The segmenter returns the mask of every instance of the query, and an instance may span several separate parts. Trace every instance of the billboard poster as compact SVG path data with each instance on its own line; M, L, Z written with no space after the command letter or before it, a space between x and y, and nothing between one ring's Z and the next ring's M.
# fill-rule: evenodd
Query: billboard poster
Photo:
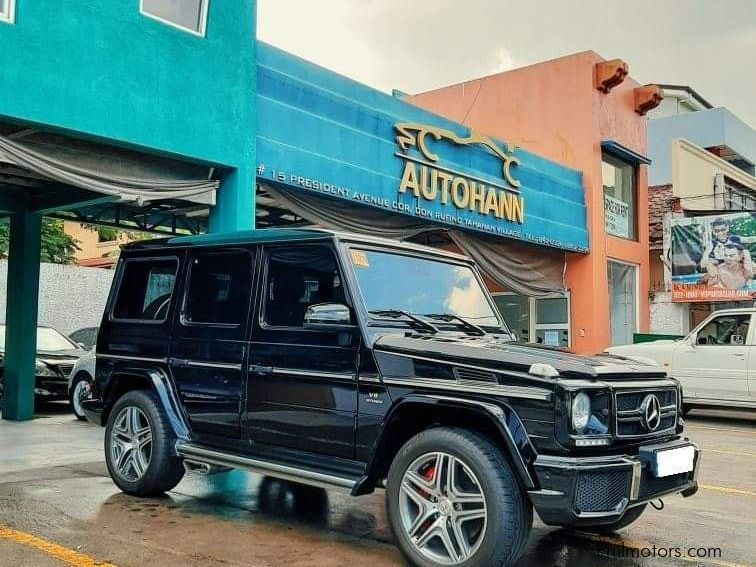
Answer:
M756 213L736 213L722 215L671 219L671 237L669 258L671 266L672 299L676 302L750 301L756 299L756 281L754 277L754 259L756 255Z

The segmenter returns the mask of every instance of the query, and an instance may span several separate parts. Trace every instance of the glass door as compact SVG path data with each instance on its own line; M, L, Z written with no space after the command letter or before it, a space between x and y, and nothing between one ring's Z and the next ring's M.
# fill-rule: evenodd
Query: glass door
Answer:
M610 302L610 317L611 345L633 344L633 335L637 329L637 267L619 262L608 261L608 282Z

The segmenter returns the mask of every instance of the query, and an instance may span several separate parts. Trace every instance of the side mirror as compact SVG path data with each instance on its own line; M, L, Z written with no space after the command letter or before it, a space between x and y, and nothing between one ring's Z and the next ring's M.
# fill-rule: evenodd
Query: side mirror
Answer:
M346 305L334 303L323 303L309 306L305 312L304 321L304 328L323 331L351 331L355 326L352 322L350 309Z
M696 341L693 342L692 346L695 346L696 344L700 345L704 345L708 344L707 339L706 337L698 337Z

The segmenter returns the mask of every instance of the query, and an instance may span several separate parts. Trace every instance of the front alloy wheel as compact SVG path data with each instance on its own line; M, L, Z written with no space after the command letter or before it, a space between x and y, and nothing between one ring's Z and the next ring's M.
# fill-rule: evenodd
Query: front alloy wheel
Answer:
M399 508L405 533L420 554L437 564L454 565L464 562L474 554L482 541L486 526L486 500L475 475L461 459L444 452L424 454L414 461L405 472L401 487Z
M137 406L125 406L116 416L110 435L110 441L111 461L119 475L130 482L138 481L145 473L150 463L152 451L152 431L150 423L147 417Z
M532 508L501 449L480 433L467 429L451 427L437 427L423 431L407 441L395 456L388 472L386 487L386 499L389 524L399 548L412 565L420 567L434 567L438 565L461 567L496 566L511 566L523 552L532 523Z

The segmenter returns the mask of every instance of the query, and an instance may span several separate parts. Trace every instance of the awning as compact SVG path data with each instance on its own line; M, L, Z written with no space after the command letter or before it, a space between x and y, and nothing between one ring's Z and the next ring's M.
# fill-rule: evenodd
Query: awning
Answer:
M354 232L394 239L405 240L422 233L443 230L447 232L454 243L477 263L484 273L502 286L517 293L529 296L540 297L565 290L564 277L566 258L565 252L522 243L502 237L494 237L461 230L445 229L439 225L409 216L388 213L372 207L358 205L341 200L315 196L306 192L260 183L261 187L283 208L313 224L333 230Z
M624 146L613 140L606 140L601 142L601 146L603 151L634 165L643 164L647 165L651 163L651 159Z
M102 194L117 197L122 200L136 202L176 199L211 205L215 204L215 194L220 182L211 178L212 168L103 145L74 139L64 136L27 130L7 135L0 135L0 161L14 165L47 179Z

